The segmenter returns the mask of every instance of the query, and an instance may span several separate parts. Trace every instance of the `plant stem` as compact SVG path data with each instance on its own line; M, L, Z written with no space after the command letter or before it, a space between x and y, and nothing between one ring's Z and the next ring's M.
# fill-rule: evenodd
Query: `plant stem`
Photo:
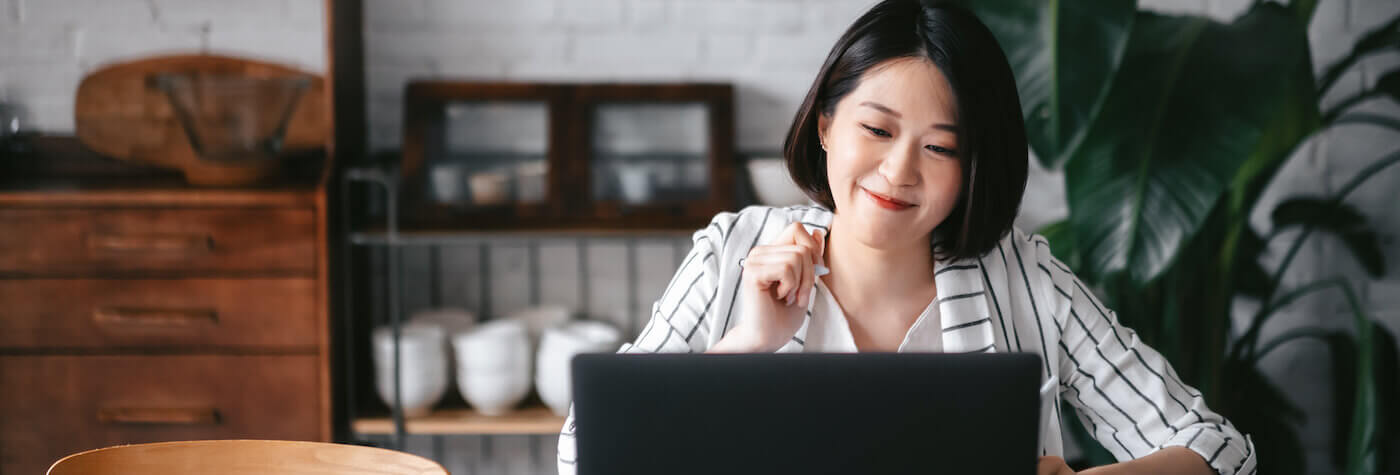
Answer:
M1305 327L1301 328L1296 328L1282 334L1278 337L1263 345L1252 358L1253 361L1261 360L1275 349L1292 340L1303 338L1314 338L1323 339L1336 333L1335 331L1314 327Z
M1376 114L1358 112L1342 115L1329 124L1333 126L1351 124L1368 124L1400 131L1400 120L1392 117Z
M1380 92L1375 89L1363 92L1349 98L1343 100L1328 111L1324 113L1321 119L1323 124L1330 124L1337 120L1340 115L1348 109Z

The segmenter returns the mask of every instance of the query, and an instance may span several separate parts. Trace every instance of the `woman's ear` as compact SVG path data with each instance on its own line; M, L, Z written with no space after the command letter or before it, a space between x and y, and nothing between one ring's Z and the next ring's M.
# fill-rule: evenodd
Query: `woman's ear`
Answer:
M817 128L817 132L819 143L824 151L826 150L826 139L828 135L828 131L831 124L831 117L826 114L819 114Z

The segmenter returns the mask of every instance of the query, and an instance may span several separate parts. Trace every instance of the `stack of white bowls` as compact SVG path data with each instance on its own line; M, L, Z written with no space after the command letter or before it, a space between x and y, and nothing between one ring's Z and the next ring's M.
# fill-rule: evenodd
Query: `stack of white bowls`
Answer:
M613 325L599 321L577 321L565 325L549 328L544 331L538 350L535 378L535 385L543 401L557 415L566 417L572 400L571 369L571 361L575 355L583 353L614 352L621 343L621 332Z
M501 415L509 412L527 396L531 388L532 357L528 328L524 320L507 318L489 321L469 331L453 335L452 340L456 361L456 374L458 388L463 398L481 413L487 415Z
M454 378L461 396L481 414L492 416L508 414L528 396L533 386L547 406L558 415L566 416L571 402L571 360L577 353L614 352L621 343L622 333L615 325L600 321L574 320L571 310L563 306L548 305L527 308L511 313L508 317L477 324L475 316L466 310L448 308L419 311L402 326L400 338L400 386L403 413L409 417L425 416L439 402ZM393 390L394 372L392 327L384 326L375 329L372 335L377 378L376 387L381 398L392 407L396 405Z
M399 342L399 354L400 394L403 404L397 404L394 392L394 336L390 327L380 327L375 329L372 334L377 391L383 401L391 406L399 406L405 415L411 417L426 415L444 394L448 386L448 361L444 344L445 332L437 326L407 324L402 327Z
M450 385L453 372L448 335L469 331L475 323L475 315L463 309L453 308L428 309L416 313L403 325L400 341L400 385L404 403L404 414L413 417L426 415L445 393ZM375 329L372 336L374 349L373 359L376 369L376 389L382 400L391 407L395 406L393 390L393 341L392 326L383 326Z

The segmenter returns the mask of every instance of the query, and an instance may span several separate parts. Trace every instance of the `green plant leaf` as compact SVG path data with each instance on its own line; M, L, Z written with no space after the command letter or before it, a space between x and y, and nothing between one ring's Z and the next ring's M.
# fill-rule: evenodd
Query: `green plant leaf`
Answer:
M1386 95L1396 102L1400 102L1400 68L1389 72L1380 77L1375 84L1373 90L1377 93Z
M1373 440L1366 451L1377 458L1374 462L1378 473L1384 473L1394 462L1394 455L1373 445L1391 442L1399 435L1394 432L1398 420L1394 404L1400 401L1400 394L1397 390L1397 370L1398 360L1395 337L1380 322L1371 321L1371 383L1375 396L1369 412L1360 413L1358 417L1368 418L1375 423ZM1356 358L1355 354L1350 365L1337 365L1338 357L1333 353L1336 396L1334 410L1335 428L1333 446L1334 463L1339 469L1346 466L1350 438L1358 401L1365 401L1356 397ZM1343 370L1351 370L1351 375L1343 379Z
M1079 268L1079 255L1072 232L1072 228L1067 220L1062 220L1044 226L1036 233L1043 236L1049 243L1052 254L1073 270Z
M1201 225L1210 210L1247 164L1257 172L1282 159L1313 129L1307 126L1316 113L1305 33L1284 6L1264 2L1228 26L1199 17L1159 15L1140 11L1130 37L1127 54L1099 116L1066 166L1066 182L1072 222L1086 272L1096 276L1127 272L1135 282L1144 283L1160 275Z
M1272 282L1269 274L1260 263L1260 259L1266 249L1266 241L1256 233L1247 225L1243 225L1236 253L1234 284L1236 291L1243 295L1259 298L1272 294L1276 283Z
M1383 25L1372 30L1363 35L1353 46L1348 55L1328 66L1319 81L1319 87L1320 95L1330 89L1343 74L1362 57L1386 48L1396 47L1400 49L1400 16L1396 16Z
M1372 328L1374 359L1375 363L1373 368L1376 380L1377 406L1377 419L1381 427L1378 431L1378 442L1394 444L1400 438L1400 412L1395 405L1400 402L1400 350L1397 346L1396 337L1382 324L1375 322ZM1392 450L1381 450L1378 465L1378 473L1390 473L1400 465L1399 454Z
M1222 367L1222 382L1228 384L1219 391L1221 398L1220 411L1244 433L1250 434L1258 453L1259 473L1282 474L1302 474L1306 464L1303 455L1305 451L1297 432L1298 425L1302 423L1304 415L1251 361L1239 360L1227 360Z
M1304 27L1308 26L1315 12L1318 0L1292 0L1289 4L1289 8L1303 25Z
M1349 333L1331 332L1325 340L1329 347L1333 380L1332 384L1334 407L1333 415L1334 427L1332 438L1332 461L1335 469L1346 469L1349 452L1347 445L1351 437L1351 417L1356 408L1357 362L1357 346Z
M1382 277L1385 273L1385 258L1378 235L1369 225L1367 218L1350 205L1328 199L1308 197L1300 197L1287 200L1277 206L1272 213L1272 218L1276 231L1293 226L1310 226L1332 233L1340 238L1346 247L1372 277Z
M964 2L996 36L1015 74L1029 143L1045 167L1058 168L1069 155L1099 111L1111 82L1121 62L1136 10L1136 0L1097 0L1090 2L1073 0L970 0Z

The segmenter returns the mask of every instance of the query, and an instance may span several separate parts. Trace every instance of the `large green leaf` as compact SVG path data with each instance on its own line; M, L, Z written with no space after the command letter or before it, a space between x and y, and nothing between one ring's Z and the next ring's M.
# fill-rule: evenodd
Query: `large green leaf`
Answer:
M1062 0L971 0L964 2L991 30L1002 47L1015 74L1029 143L1045 167L1058 168L1070 154L1099 110L1121 61L1134 18L1137 0L1096 0L1092 1Z
M1335 467L1341 469L1346 467L1351 450L1349 446L1356 417L1373 420L1377 426L1372 443L1387 444L1396 438L1395 428L1397 420L1394 404L1400 401L1400 394L1397 390L1397 353L1395 337L1381 323L1371 321L1371 351L1373 386L1375 391L1374 404L1371 412L1357 414L1356 402L1365 400L1356 396L1356 344L1347 337L1352 353L1351 360L1346 360L1337 352L1337 345L1333 343L1334 407L1333 463ZM1368 450L1374 453L1376 468L1383 473L1392 465L1397 454L1389 453L1382 445Z
M1062 220L1046 225L1036 232L1044 237L1049 243L1052 255L1059 259L1072 270L1079 268L1079 256L1075 245L1076 241L1072 234L1073 230L1068 220Z
M1223 375L1222 382L1227 385L1220 392L1220 412L1243 432L1250 435L1258 454L1259 473L1278 474L1302 474L1305 467L1304 448L1299 437L1297 427L1303 422L1304 414L1252 361L1226 360L1222 366Z
M1388 49L1400 48L1400 16L1396 16L1383 25L1372 30L1363 35L1353 46L1351 51L1348 55L1328 66L1319 81L1321 90L1325 92L1353 65L1362 57Z
M1297 225L1307 225L1333 233L1340 238L1345 246L1372 277L1379 278L1385 274L1385 258L1378 235L1370 226L1366 217L1350 205L1335 200L1310 197L1298 197L1286 201L1278 205L1272 213L1272 219L1277 230Z
M1141 11L1135 21L1124 60L1101 111L1073 157L1066 164L1067 196L1085 270L1094 277L1126 272L1134 282L1144 283L1158 276L1196 232L1216 202L1246 167L1259 169L1284 158L1311 129L1305 126L1317 115L1305 33L1290 12L1276 4L1262 2L1229 26L1194 16L1165 16Z

